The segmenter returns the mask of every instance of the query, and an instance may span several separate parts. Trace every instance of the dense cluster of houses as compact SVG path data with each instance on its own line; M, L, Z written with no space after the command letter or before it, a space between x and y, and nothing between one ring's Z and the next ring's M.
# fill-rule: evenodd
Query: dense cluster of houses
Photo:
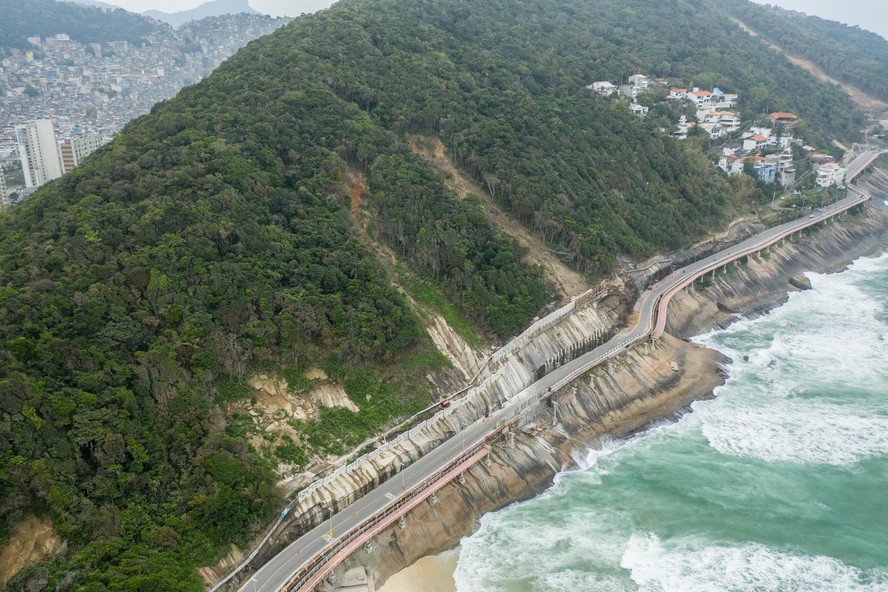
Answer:
M751 126L742 133L739 142L724 146L717 166L730 176L747 172L748 163L750 173L761 182L768 184L776 182L785 187L794 185L796 181L796 171L793 161L792 145L802 143L793 137L791 130L798 117L790 113L779 112L770 114L771 121L780 128L780 133L775 132L772 128ZM844 180L845 170L834 162L831 156L817 153L814 148L805 145L804 149L816 171L815 184L819 187L841 186Z
M739 114L731 110L735 108L739 99L739 95L734 93L725 93L716 87L711 91L705 90L695 87L691 89L672 87L665 100L680 101L685 101L695 106L697 122L688 122L685 116L680 119L677 130L673 134L676 138L684 139L692 127L698 126L703 129L713 138L718 138L730 133L738 131L741 125Z
M691 130L698 127L714 139L725 137L742 129L741 116L736 110L740 95L733 93L727 93L717 88L710 89L671 87L668 80L637 74L629 77L626 84L616 85L608 81L594 82L586 87L604 98L615 95L628 98L630 111L640 117L646 116L649 108L636 102L640 92L658 86L670 86L665 100L686 102L694 108L696 121L689 121L688 116L682 115L672 136L678 139L686 139ZM773 127L751 126L741 133L739 139L724 146L717 166L730 176L747 172L764 183L778 183L786 188L796 183L796 171L793 161L792 145L802 143L793 137L792 130L799 117L789 112L776 112L769 115ZM845 171L828 156L814 154L814 148L805 147L816 170L816 183L818 187L841 186Z
M636 74L628 78L627 84L619 85L615 85L608 81L602 81L594 82L586 87L586 88L595 92L601 96L606 97L617 95L623 96L629 99L630 103L630 110L638 116L643 117L647 115L649 108L637 103L637 98L640 92L655 86L664 86L668 85L668 80L657 78L651 78L642 74Z
M785 187L793 185L796 180L796 170L793 163L792 145L797 142L789 132L791 125L781 127L782 133L775 133L772 128L752 126L743 132L739 142L723 147L718 167L730 176L745 173L747 163L751 163L751 172L758 180L768 184L776 182ZM762 155L763 151L771 154Z

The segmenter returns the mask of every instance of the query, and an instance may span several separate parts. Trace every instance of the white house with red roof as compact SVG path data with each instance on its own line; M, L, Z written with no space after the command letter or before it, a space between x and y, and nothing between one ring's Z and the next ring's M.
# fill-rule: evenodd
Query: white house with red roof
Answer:
M672 87L669 92L667 99L687 99L688 90L687 88Z
M709 91L701 90L698 88L694 88L694 90L687 95L689 100L693 101L696 105L698 109L700 109L711 106L713 94Z
M744 171L744 163L742 158L735 155L728 156L723 156L719 162L718 167L730 176L742 174Z
M798 121L798 116L791 113L785 112L775 112L770 114L770 117L774 125L793 125Z

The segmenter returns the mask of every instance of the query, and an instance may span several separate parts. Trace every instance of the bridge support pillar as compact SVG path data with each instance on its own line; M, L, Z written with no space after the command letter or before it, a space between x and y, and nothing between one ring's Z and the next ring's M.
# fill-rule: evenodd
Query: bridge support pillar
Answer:
M373 547L372 543L368 540L363 546L364 553L365 552L369 554L371 551L372 553Z
M399 528L402 530L406 529L407 525L406 517L402 516L401 516L398 523Z
M466 483L466 479L464 473L460 473L458 477L458 481L461 485L465 485Z
M429 498L429 502L431 506L437 505L438 501L438 498L436 493L432 493Z
M485 456L483 462L486 467L489 467L491 462L490 455L491 454L489 454Z

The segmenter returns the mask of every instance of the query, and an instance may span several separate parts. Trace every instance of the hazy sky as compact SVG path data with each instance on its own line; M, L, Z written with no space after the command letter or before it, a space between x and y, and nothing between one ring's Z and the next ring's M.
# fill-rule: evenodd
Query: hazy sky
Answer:
M884 37L888 38L888 2L881 0L755 0L761 4L773 4L784 8L803 12L823 18L853 25L858 25L862 28L878 33Z
M888 2L880 0L755 0L763 4L774 4L788 9L797 10L825 18L859 26L878 33L888 39ZM330 6L334 0L249 0L250 5L258 11L277 16L296 16ZM207 0L105 0L134 12L142 12L149 9L157 9L167 12L173 12L193 8Z
M277 16L297 16L304 12L309 13L331 5L334 0L249 0L249 5L257 11ZM208 0L104 0L107 2L133 12L140 13L150 9L155 9L167 12L174 12L191 9L207 1Z

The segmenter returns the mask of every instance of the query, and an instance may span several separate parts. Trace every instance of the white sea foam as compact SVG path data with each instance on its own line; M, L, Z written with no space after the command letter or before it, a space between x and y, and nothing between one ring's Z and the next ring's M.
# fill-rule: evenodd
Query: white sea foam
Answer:
M810 276L814 290L792 294L788 303L761 318L743 320L697 340L732 357L730 377L715 399L694 403L694 412L675 422L665 422L626 440L606 441L598 449L573 455L578 468L560 472L553 487L537 498L483 517L478 531L463 541L455 577L458 592L688 592L729 590L739 592L888 592L888 567L865 572L830 556L832 547L799 537L796 548L767 547L775 527L756 524L737 530L748 507L733 507L738 495L726 495L718 485L719 465L747 476L751 488L767 486L767 477L756 483L758 462L798 464L786 475L805 475L823 470L817 465L850 466L870 457L888 456L888 400L883 393L888 380L888 310L884 284L888 274L888 256L856 262L845 274ZM840 500L810 492L807 511L833 513L829 505L842 506ZM683 529L689 496L710 506ZM824 535L841 528L825 517ZM774 519L783 520L792 507L778 508ZM864 470L831 472L863 478ZM723 542L737 536L749 536L732 546ZM779 495L767 497L767 503L781 504ZM723 512L725 531L719 532L719 512ZM791 519L784 530L793 541ZM661 539L640 530L660 533ZM801 492L809 485L797 482Z
M819 556L802 556L776 550L760 544L748 544L737 547L721 546L698 546L692 543L667 546L654 535L632 535L620 565L629 571L640 592L708 592L728 590L739 592L793 591L818 592L888 592L888 573L881 571L863 572L832 558Z
M569 500L573 492L550 492L547 497L534 499L529 505L516 504L496 513L485 515L477 532L462 541L459 559L454 576L458 592L487 592L521 590L556 590L584 592L588 590L624 590L619 574L608 575L602 568L619 564L629 526L616 512L572 505ZM590 570L589 561L595 566Z
M875 275L884 276L888 257L857 261L848 272L836 275L811 275L813 291L793 294L787 304L763 318L743 321L723 331L713 332L698 339L707 346L722 350L734 359L727 384L718 390L719 399L695 406L705 435L711 446L724 454L756 458L770 462L847 465L871 456L888 454L888 403L857 405L857 398L873 395L888 381L888 344L883 337L885 325L878 317L885 310L880 298L868 292L864 282Z
M539 579L539 590L566 592L633 592L637 589L632 583L616 576L610 576L576 570L566 570L560 572L542 575Z
M888 417L852 414L848 408L835 405L813 403L804 399L775 399L758 406L748 406L728 404L710 407L703 411L702 430L711 446L723 454L756 458L769 462L788 462L808 464L849 465L868 457L888 454Z

